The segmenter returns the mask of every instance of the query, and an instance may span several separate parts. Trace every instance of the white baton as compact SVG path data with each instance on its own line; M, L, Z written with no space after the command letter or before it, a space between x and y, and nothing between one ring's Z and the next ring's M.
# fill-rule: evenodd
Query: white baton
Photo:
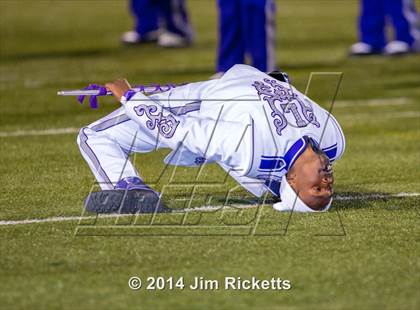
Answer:
M167 84L167 85L145 86L144 86L137 88L132 88L133 91L137 92L141 92L147 94L154 94L158 93L165 92L171 89L184 84ZM61 90L57 92L58 97L59 96L97 96L100 94L100 90L86 90L81 89L77 90ZM108 91L107 91L106 95L112 95L112 92Z

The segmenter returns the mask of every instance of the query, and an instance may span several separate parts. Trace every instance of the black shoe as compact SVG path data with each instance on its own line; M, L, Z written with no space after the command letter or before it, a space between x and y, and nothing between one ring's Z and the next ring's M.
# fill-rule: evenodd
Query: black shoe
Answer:
M131 190L107 190L90 193L85 201L85 207L86 211L100 214L107 213L129 214L142 213L167 213L172 212L172 209L166 208L163 204L158 195L153 190L141 189L135 189Z

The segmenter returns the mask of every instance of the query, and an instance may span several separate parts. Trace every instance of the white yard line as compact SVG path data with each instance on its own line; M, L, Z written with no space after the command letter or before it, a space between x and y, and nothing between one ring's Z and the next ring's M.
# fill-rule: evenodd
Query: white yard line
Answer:
M78 133L80 129L71 127L69 128L51 128L43 130L26 130L10 131L0 132L0 138L16 137L39 136L61 135L64 134L74 134ZM347 115L339 117L340 120L362 120L367 119L371 120L376 118L381 119L387 119L410 118L420 118L420 111L411 111L394 112L379 114L374 116L370 113L354 113Z
M52 222L57 222L78 221L82 220L95 219L97 216L69 216L65 217L54 217L39 219L13 220L7 221L0 221L0 226L21 225L28 224L32 224ZM401 198L406 197L416 197L420 196L420 193L398 193L396 194L371 194L352 196L341 196L339 195L335 197L335 200L341 201L345 201L369 199ZM202 206L204 207L190 208L184 209L174 213L195 212L211 212L219 210L223 208L220 206ZM245 205L234 205L231 207L224 207L223 209L230 209L228 210L243 209L254 208L259 205ZM109 214L105 215L100 215L99 218L108 218L123 217L134 216L131 214L126 214L122 215L114 214Z
M399 97L395 98L378 98L362 100L337 100L334 104L334 108L341 107L357 107L362 108L366 106L372 107L379 106L397 106L410 104L414 102L415 101L411 98L405 97Z
M76 133L81 129L75 128L70 128L54 128L38 130L26 130L10 131L0 132L0 137L10 137L29 136L38 136L51 135L72 134Z
M346 115L340 116L339 114L338 118L340 121L342 120L361 121L366 120L370 122L374 122L376 120L392 119L409 118L420 118L420 111L418 110L409 110L411 111L392 112L376 114L368 113L350 113Z
M339 100L334 103L334 108L355 107L362 108L366 106L397 106L410 104L414 102L413 98L403 97L398 97L394 98L380 98L361 100ZM0 137L8 137L31 136L57 135L66 134L73 134L78 132L79 128L68 127L70 128L54 128L35 130L28 130L6 131L0 132ZM392 113L384 117L388 118L404 118L419 117L419 111L404 111L402 112ZM372 113L355 113L351 115L352 118L363 117L372 117Z

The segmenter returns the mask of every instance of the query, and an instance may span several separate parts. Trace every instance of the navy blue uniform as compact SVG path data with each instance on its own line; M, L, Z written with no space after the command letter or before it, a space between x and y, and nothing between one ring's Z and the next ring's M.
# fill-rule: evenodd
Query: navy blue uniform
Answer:
M369 44L376 50L381 50L386 44L386 35L385 30L386 18L391 18L395 31L395 40L401 41L406 43L411 47L416 40L420 40L420 33L418 29L418 20L413 0L361 0L361 13L359 21L360 35L360 41Z
M246 54L251 59L252 65L262 71L271 71L275 70L275 52L274 48L275 34L275 5L274 0L218 0L219 14L219 35L220 39L218 51L217 68L217 72L225 72L234 65L244 63Z
M161 20L165 29L170 32L186 37L191 36L191 29L189 24L184 0L131 0L131 10L136 20L136 25L135 29L143 39L149 33L158 29L160 22Z

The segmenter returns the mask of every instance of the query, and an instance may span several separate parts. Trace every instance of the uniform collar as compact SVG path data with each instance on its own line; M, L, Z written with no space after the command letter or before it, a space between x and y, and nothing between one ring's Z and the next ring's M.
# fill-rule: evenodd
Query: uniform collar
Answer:
M283 156L272 158L274 159L264 159L267 163L267 167L271 165L274 166L278 166L282 171L286 171L281 174L286 174L297 159L303 152L307 148L308 141L305 137L301 137L292 144ZM265 181L265 185L272 193L278 197L280 196L280 188L281 180L274 178L271 174ZM271 172L272 173L274 174L276 172ZM260 168L263 166L261 164Z
M308 142L303 136L302 138L300 138L292 144L292 146L288 149L283 158L285 163L285 171L289 171L290 168L301 154L303 153L307 146Z
M287 151L284 156L285 166L287 172L294 163L297 159L303 152L309 144L311 145L313 149L317 152L321 152L323 153L331 160L330 156L329 156L321 149L319 144L314 138L307 136L303 136L293 143L292 145Z

